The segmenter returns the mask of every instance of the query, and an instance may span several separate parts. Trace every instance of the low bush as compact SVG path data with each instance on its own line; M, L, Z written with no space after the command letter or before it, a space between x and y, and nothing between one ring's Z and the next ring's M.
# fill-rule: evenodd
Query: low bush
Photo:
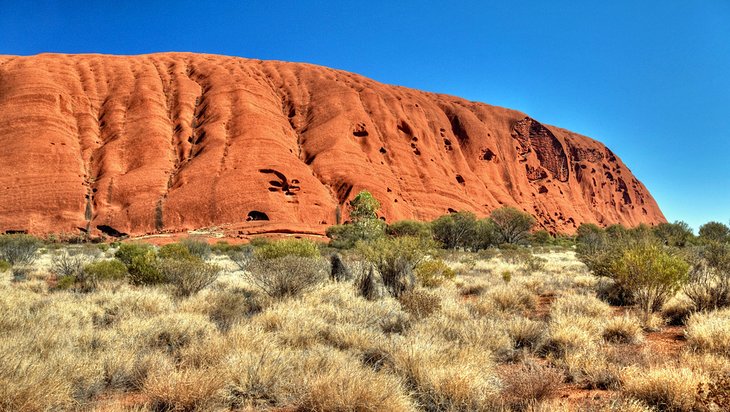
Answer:
M534 294L523 288L515 286L505 286L507 285L492 288L482 295L478 300L486 300L492 303L500 312L521 313L534 309L537 300Z
M171 243L160 247L157 253L158 258L162 259L185 260L199 259L192 254L186 246L180 243Z
M524 411L529 410L538 403L555 397L563 381L563 373L556 368L543 366L532 363L523 363L517 368L511 368L506 370L500 374L503 384L502 395L503 407L510 411Z
M0 260L4 260L12 265L28 265L34 262L36 258L36 253L41 245L41 241L32 236L28 235L16 234L18 235L0 235Z
M530 235L530 231L535 224L534 218L529 214L512 207L502 207L495 210L490 214L490 218L499 243L517 244L526 242Z
M632 291L635 301L645 315L660 310L665 301L676 293L688 279L689 265L680 257L657 245L644 243L625 248L618 259L611 261L611 268L612 274L617 283Z
M605 323L602 335L603 339L610 343L633 344L639 343L643 340L642 325L638 318L626 315L611 318Z
M426 287L431 288L437 287L447 280L453 280L456 275L453 269L450 268L446 263L439 259L433 259L429 260L424 260L417 265L415 269L416 276L420 284Z
M536 321L523 317L516 317L506 321L504 328L514 344L514 349L526 349L530 351L536 350L540 347L544 341L546 330L546 325L542 322Z
M623 392L627 395L642 401L648 405L663 411L692 412L698 399L697 388L708 380L705 377L687 368L657 367L644 371L624 375L624 385Z
M371 242L358 244L358 250L365 259L375 267L380 274L383 283L390 294L395 297L415 287L416 280L414 270L424 258L433 245L430 241L424 239L411 237L399 237L397 238L381 238Z
M717 309L730 306L730 245L717 242L710 242L689 254L692 265L689 276L689 280L683 291L692 302L696 310L701 311Z
M63 250L62 252L54 254L51 260L51 272L55 274L58 278L65 277L75 278L77 279L82 277L84 267L89 260L86 255L80 254L73 255Z
M201 259L205 259L209 257L212 252L212 248L206 241L193 238L185 238L180 241L180 244L187 248L192 255L197 257Z
M397 237L408 236L412 237L429 238L432 236L430 223L410 220L403 220L401 221L397 221L390 224L386 227L386 233L390 236Z
M119 259L125 266L130 267L132 264L134 258L146 255L149 251L154 251L154 247L151 245L143 243L121 243L115 253L115 258Z
M131 264L127 265L130 280L133 284L140 285L150 285L161 284L165 282L165 279L161 273L157 264L157 256L154 249L150 249L141 255L136 255L132 257Z
M286 255L281 257L269 259L252 259L245 267L244 277L255 286L262 290L268 296L275 299L280 299L297 296L309 289L323 282L327 277L328 267L327 262L320 258L307 257L292 255Z
M730 356L730 308L725 310L702 313L695 313L688 319L685 334L688 343L690 347L698 351L714 353L726 356Z
M592 296L576 294L570 294L557 298L552 304L550 312L552 317L561 317L580 316L603 319L611 314L611 309L606 303Z
M164 282L172 284L176 295L186 297L198 292L212 283L217 279L221 269L216 265L206 263L198 258L183 260L166 258L157 260L156 266Z
M307 258L318 258L320 254L317 244L312 241L304 239L285 239L270 242L254 249L254 257L260 260L275 259L287 256L293 256Z
M425 318L441 309L441 299L436 295L419 289L415 289L404 293L399 296L398 300L404 310L419 319Z
M225 241L220 241L212 245L210 245L210 249L212 253L224 255L232 255L243 252L244 250L252 248L252 246L247 244L238 244L234 245L229 243Z
M663 316L669 324L675 326L684 325L686 321L693 312L694 310L694 306L691 300L686 297L681 298L679 297L674 297L666 302L663 306L661 312Z
M12 267L12 265L8 262L6 260L0 259L0 272L4 272L10 270Z

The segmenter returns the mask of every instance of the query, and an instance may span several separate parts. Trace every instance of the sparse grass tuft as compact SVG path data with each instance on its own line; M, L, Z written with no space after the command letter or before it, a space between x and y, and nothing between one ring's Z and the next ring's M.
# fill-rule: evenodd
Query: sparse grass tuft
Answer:
M695 313L688 319L685 333L689 346L698 351L720 354L726 356L730 356L730 309L719 310L705 313Z
M687 368L663 367L655 367L647 370L638 371L634 370L624 374L624 385L623 392L627 395L637 399L659 410L665 411L692 412L697 400L697 387L707 382L707 378Z

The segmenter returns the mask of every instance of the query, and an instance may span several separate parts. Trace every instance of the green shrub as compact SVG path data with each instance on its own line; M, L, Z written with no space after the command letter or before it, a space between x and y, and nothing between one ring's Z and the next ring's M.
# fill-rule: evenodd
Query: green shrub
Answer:
M210 245L205 241L193 238L185 238L180 241L180 244L187 248L192 255L197 257L201 259L206 259L212 253L212 249Z
M426 260L419 263L415 269L416 276L420 284L426 287L431 288L438 287L446 280L453 280L456 275L453 269L450 268L446 263L439 259L435 259L431 260Z
M124 279L128 274L126 266L120 261L116 259L112 259L110 260L101 260L89 263L84 266L83 271L86 277L95 281L118 280Z
M537 246L544 246L553 244L555 239L553 237L548 231L544 230L540 230L531 234L529 240L529 244Z
M426 222L415 221L411 220L402 220L389 224L386 229L386 233L390 236L399 237L406 236L427 238L432 236L430 224Z
M235 245L229 243L225 241L219 241L211 246L211 252L216 254L231 255L242 252L246 249L252 248L252 246L250 245L239 244Z
M445 215L438 218L431 223L432 230L434 239L440 243L447 249L455 249L459 248L468 249L478 249L476 246L479 236L478 221L473 213L469 212L458 212Z
M136 255L133 257L131 262L127 267L129 274L130 281L134 284L139 285L151 285L164 283L165 279L160 272L157 263L157 257L153 249L149 249L143 255Z
M123 263L129 268L132 263L134 258L146 255L149 252L154 250L153 246L148 244L140 243L121 243L115 253L115 258L119 259Z
M726 225L719 222L712 221L707 223L699 227L699 236L701 240L705 241L726 242L730 241L730 228Z
M730 244L708 241L705 245L688 253L692 266L689 283L685 286L684 291L692 302L695 310L701 311L717 309L730 306Z
M398 300L404 310L419 319L426 318L441 308L441 299L436 295L419 289L415 289L410 291L406 292L399 296Z
M12 265L8 262L2 259L0 259L0 272L4 272L10 270L12 267Z
M354 247L358 241L370 241L382 237L385 233L386 223L378 219L370 219L368 220L362 220L348 224L332 226L327 229L326 234L331 239L330 246L340 249L349 249Z
M156 266L164 282L171 284L174 288L175 294L182 297L190 296L198 292L212 283L217 279L221 269L216 265L206 263L196 257L192 259L179 259L163 258L157 260Z
M315 258L320 257L320 252L315 242L304 239L284 239L268 243L255 249L254 252L254 257L263 260L281 258L285 256L293 256L309 258Z
M84 271L84 267L89 260L87 256L82 254L70 254L67 250L63 250L54 254L51 260L51 272L56 275L57 282L56 287L60 289L74 289L81 292L87 292L93 290L95 285L85 281Z
M686 222L681 221L677 221L673 223L661 223L653 228L653 233L664 245L678 247L685 247L694 237L692 229Z
M535 224L534 218L529 214L512 207L502 207L493 211L490 215L490 219L500 242L513 244L525 242L528 238L531 230Z
M98 287L99 283L103 281L124 279L127 275L127 267L118 259L89 262L85 259L80 259L79 254L66 259L72 263L67 263L67 269L54 271L58 276L56 286L57 289L73 289L78 292L92 292Z
M309 289L323 282L327 277L328 262L320 258L292 255L292 254L270 259L254 258L245 263L244 277L271 298L278 299L297 296Z
M0 260L4 260L12 265L28 265L34 262L36 258L36 252L41 245L41 242L33 236L21 234L14 234L12 235L0 235Z
M433 246L432 242L425 239L410 237L400 237L396 238L381 238L369 243L358 243L359 253L376 268L380 274L386 288L392 296L397 297L404 292L411 290L415 287L415 280L414 270Z
M591 256L596 254L606 247L606 244L608 240L606 232L595 224L584 223L579 226L577 233L577 253L580 255Z
M161 259L188 260L198 259L190 251L186 246L180 243L171 243L161 247L156 255Z
M614 278L618 284L624 285L626 289L631 290L638 306L646 314L659 310L665 301L676 293L688 279L689 264L680 257L659 246L649 243L635 245L627 248L617 258L611 262L611 270Z
M353 248L358 241L370 241L382 237L385 233L386 224L378 218L377 213L380 207L380 203L368 191L361 191L349 204L351 223L329 227L326 232L327 236L331 239L330 246L337 248L346 249Z

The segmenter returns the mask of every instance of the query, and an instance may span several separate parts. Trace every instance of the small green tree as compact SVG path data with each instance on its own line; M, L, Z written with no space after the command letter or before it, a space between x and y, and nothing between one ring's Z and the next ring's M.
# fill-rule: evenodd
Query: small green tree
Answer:
M730 228L726 225L722 223L714 221L711 221L700 226L699 231L699 236L701 240L707 241L726 242L730 241Z
M408 237L391 238L383 237L370 242L361 242L356 246L361 255L377 269L381 276L385 287L392 296L397 297L415 287L416 280L414 270L432 248L434 242L422 238Z
M650 243L638 243L627 248L611 262L611 270L615 281L633 292L634 299L641 310L647 315L659 309L667 299L675 294L688 280L689 265L680 257L661 246Z
M592 256L598 253L602 250L606 248L607 242L607 235L605 231L595 224L584 223L579 226L577 233L577 250L579 255Z
M274 259L290 255L295 256L313 258L320 257L320 252L315 242L307 239L282 239L267 243L255 249L253 254L256 258L263 259Z
M377 213L381 206L379 201L368 191L360 191L350 203L350 217L353 222L357 222L363 220L376 219L378 218Z
M367 191L361 191L350 203L350 214L351 222L348 224L332 226L328 228L326 234L331 240L331 246L339 248L351 248L359 241L369 241L384 236L386 224L376 216L381 204Z
M394 222L387 226L386 233L390 236L398 237L407 236L427 238L432 236L431 225L427 222L423 222L411 220L403 220Z
M534 218L529 214L512 207L503 207L493 211L489 216L494 225L495 230L499 237L501 242L513 244L522 243L528 239L531 230L535 224Z
M654 235L664 244L668 246L683 247L687 245L694 237L692 229L686 222L681 221L677 221L673 223L662 223L653 228Z
M431 223L434 239L439 242L447 249L470 248L474 245L477 234L477 220L475 215L470 212L457 212L441 216Z
M4 260L12 265L27 265L33 263L36 258L36 253L42 243L33 236L21 234L13 234L11 235L0 235L0 260Z

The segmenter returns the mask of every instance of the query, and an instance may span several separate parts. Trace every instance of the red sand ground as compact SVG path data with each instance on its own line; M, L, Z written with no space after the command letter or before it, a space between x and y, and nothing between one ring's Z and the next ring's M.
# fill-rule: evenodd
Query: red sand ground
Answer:
M666 221L653 198L620 160L600 142L556 127L544 125L519 112L453 97L382 84L357 75L313 65L185 53L169 53L138 56L70 55L0 56L0 231L24 230L36 234L74 232L89 228L92 234L121 232L133 235L180 232L202 228L234 238L259 233L320 235L347 209L343 205L362 189L370 190L381 203L385 220L434 218L454 210L472 210L482 217L501 205L514 205L534 215L541 226L552 231L572 232L581 222L634 224Z

